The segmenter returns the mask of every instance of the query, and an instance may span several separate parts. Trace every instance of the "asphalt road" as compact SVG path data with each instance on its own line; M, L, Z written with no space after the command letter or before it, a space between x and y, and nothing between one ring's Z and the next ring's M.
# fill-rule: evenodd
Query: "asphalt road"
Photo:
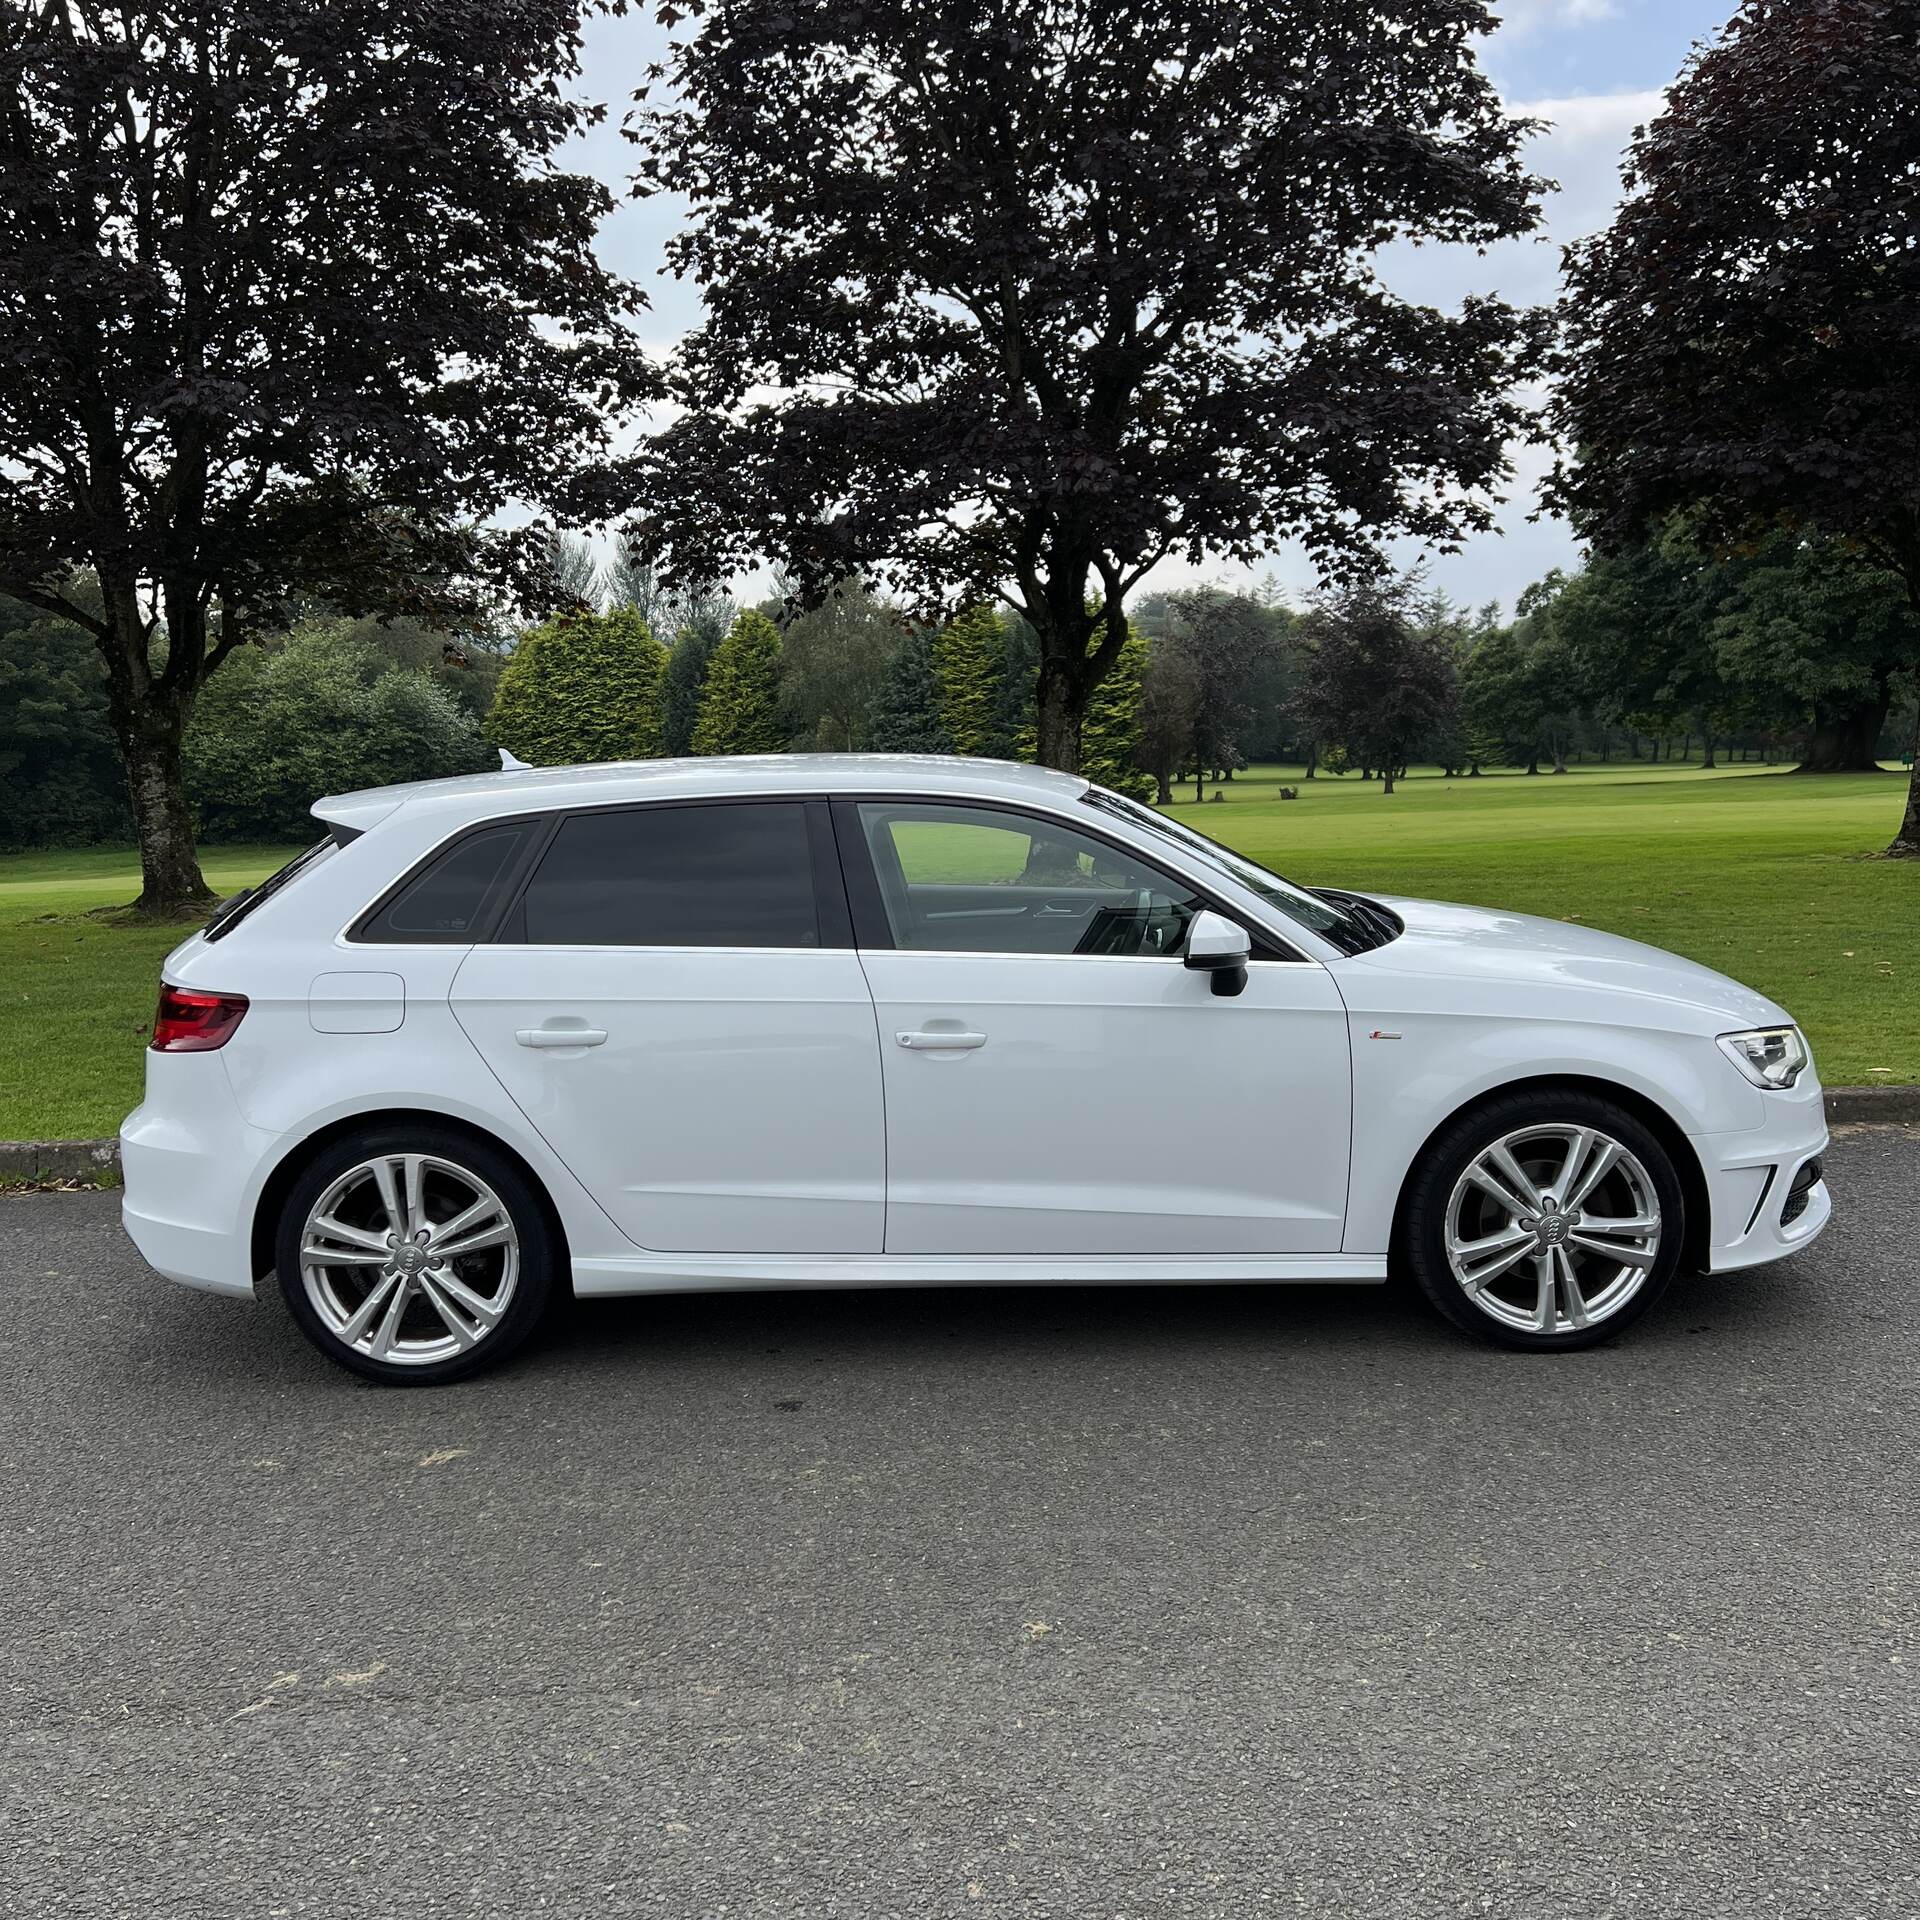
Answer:
M581 1305L508 1372L440 1392L382 1392L312 1357L281 1308L196 1297L149 1276L120 1235L110 1195L0 1200L0 1911L10 1916L1086 1916L1911 1915L1920 1910L1920 1485L1920 1129L1848 1133L1830 1160L1840 1217L1815 1253L1757 1278L1686 1281L1627 1343L1579 1357L1522 1358L1467 1344L1411 1301L1375 1289L769 1295Z

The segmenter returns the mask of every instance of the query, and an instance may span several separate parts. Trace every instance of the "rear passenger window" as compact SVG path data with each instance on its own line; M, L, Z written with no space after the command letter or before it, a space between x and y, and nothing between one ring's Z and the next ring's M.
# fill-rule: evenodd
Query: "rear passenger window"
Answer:
M527 822L478 831L455 842L361 925L356 937L367 942L407 944L467 944L475 939L474 929L493 907L517 857L533 829Z
M821 944L805 806L794 802L645 807L631 811L573 816L564 822L544 855L502 937L537 945L751 947L813 947Z

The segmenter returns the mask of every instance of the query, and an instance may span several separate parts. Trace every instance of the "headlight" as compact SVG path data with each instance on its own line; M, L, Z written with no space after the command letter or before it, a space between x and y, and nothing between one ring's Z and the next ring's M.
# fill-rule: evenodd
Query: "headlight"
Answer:
M1791 1087L1810 1064L1810 1053L1800 1032L1793 1025L1721 1035L1718 1040L1719 1047L1750 1082L1764 1089L1783 1089Z

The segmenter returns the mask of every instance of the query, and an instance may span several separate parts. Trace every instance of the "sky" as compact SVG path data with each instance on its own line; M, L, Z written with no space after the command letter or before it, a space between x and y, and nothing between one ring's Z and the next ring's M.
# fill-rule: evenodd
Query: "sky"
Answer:
M1550 301L1557 289L1560 245L1605 226L1619 195L1619 161L1634 128L1660 112L1663 90L1681 70L1693 45L1714 35L1734 10L1734 0L1493 0L1500 27L1483 46L1483 63L1505 101L1515 112L1552 123L1528 153L1534 171L1560 183L1545 205L1545 238L1505 244L1483 256L1456 249L1394 249L1380 263L1383 278L1402 297L1451 308L1466 292L1495 293L1519 305ZM1549 460L1543 450L1521 447L1494 532L1472 539L1458 555L1433 557L1408 544L1392 550L1401 566L1429 560L1432 581L1467 606L1497 602L1509 612L1519 591L1554 567L1577 565L1578 547L1558 520L1535 518L1537 484ZM616 132L621 110L665 42L643 8L623 19L597 21L588 32L582 89L610 106L607 124L580 142L578 162L624 195L633 153ZM699 318L698 291L665 275L663 247L681 210L663 196L645 203L623 202L603 231L599 251L610 266L640 282L652 303L641 331L662 353ZM1139 591L1176 588L1203 579L1241 586L1265 576L1299 601L1314 587L1314 569L1298 548L1281 547L1258 569L1164 562ZM735 582L737 592L764 591L764 575Z

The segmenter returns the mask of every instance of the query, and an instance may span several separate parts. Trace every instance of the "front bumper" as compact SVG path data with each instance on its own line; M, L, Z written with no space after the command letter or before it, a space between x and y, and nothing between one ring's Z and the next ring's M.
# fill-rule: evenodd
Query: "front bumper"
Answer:
M1824 1155L1829 1140L1821 1089L1809 1073L1795 1089L1764 1095L1765 1116L1760 1127L1738 1132L1693 1136L1711 1196L1708 1268L1714 1272L1741 1270L1785 1258L1811 1245L1832 1218L1832 1202L1823 1177L1795 1188L1803 1169Z

